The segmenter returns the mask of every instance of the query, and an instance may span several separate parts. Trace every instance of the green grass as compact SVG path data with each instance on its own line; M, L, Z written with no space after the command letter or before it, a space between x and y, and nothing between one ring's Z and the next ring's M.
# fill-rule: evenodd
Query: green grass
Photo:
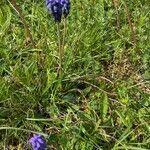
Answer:
M65 39L65 53L62 65L62 78L57 78L57 70L59 65L56 26L53 20L46 10L44 0L40 1L30 0L17 2L30 29L36 48L26 37L28 33L25 30L19 15L12 6L9 0L2 0L0 3L0 149L16 149L21 150L30 149L28 142L31 133L37 133L42 134L46 137L49 149L76 150L92 150L96 149L109 150L146 150L150 149L150 63L150 9L150 4L149 0L133 0L125 6L125 0L121 0L118 6L119 18L119 25L117 29L116 10L112 1L94 0L86 0L82 1L72 0L71 12L67 20L67 33ZM132 30L129 18L133 24L134 33ZM63 21L60 28L63 33ZM126 11L129 10L129 15Z

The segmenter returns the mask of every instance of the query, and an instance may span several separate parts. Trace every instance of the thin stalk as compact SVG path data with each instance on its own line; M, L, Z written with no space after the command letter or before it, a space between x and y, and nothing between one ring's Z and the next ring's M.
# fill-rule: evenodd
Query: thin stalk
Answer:
M31 32L27 23L26 22L24 15L21 10L19 6L17 4L16 0L11 0L13 1L9 2L11 5L13 7L20 17L21 20L24 26L25 31L26 35L26 40L29 38L31 42L33 47L35 48L36 47L34 42L33 39Z
M120 0L113 0L113 4L115 9L116 14L117 26L118 31L120 28L120 21L119 12L119 8Z
M58 74L60 78L62 75L62 55L61 42L61 37L60 28L60 24L58 21L57 26L57 30L58 44L58 49L59 61L59 65Z
M64 56L64 51L65 43L65 39L67 28L67 21L65 17L64 20L64 29L62 43L62 60Z
M131 31L132 40L133 40L135 47L136 45L136 35L133 25L131 18L132 20L131 16L128 6L127 1L126 0L124 1L125 3L125 8L126 14L128 21L129 26Z

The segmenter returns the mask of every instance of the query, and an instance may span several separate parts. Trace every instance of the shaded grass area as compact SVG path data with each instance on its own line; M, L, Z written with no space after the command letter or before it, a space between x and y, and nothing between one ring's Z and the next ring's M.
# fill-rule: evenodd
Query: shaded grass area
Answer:
M121 149L143 150L150 149L150 111L149 107L150 103L150 60L150 38L150 23L149 1L135 0L131 2L119 1L87 0L83 1L72 0L72 6L70 15L67 21L67 33L65 39L65 53L62 66L63 64L62 86L59 85L60 81L57 77L57 70L59 65L59 61L57 51L57 45L56 26L46 9L43 1L27 0L29 1L19 1L18 3L31 32L35 46L31 42L19 16L9 1L0 1L0 88L0 148L3 149L20 149L31 149L27 142L32 132L37 132L45 135L50 149L80 149L84 150L97 149L107 150L112 149L116 150ZM63 33L63 21L60 28Z

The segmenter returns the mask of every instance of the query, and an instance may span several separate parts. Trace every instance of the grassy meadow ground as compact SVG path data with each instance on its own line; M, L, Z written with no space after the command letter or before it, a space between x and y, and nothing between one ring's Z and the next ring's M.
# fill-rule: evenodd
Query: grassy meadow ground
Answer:
M67 32L65 38L65 52L63 61L62 78L57 77L57 73L59 62L57 50L57 36L56 25L46 9L44 0L17 0L19 9L31 32L33 38L33 42L28 37L28 32L24 26L20 15L12 4L13 0L1 0L0 3L0 149L11 150L31 150L28 140L33 133L36 132L45 136L48 144L48 149L55 150L140 150L146 150L150 149L150 54L150 0L134 0L130 1L120 0L86 0L82 1L78 0L72 0L70 16L67 19ZM63 21L62 21L60 29L63 34Z

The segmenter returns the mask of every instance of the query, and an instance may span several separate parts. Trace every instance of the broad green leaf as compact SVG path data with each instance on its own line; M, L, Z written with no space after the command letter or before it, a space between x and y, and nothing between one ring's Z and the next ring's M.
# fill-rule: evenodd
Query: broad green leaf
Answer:
M103 94L100 100L100 109L101 117L103 121L107 118L106 117L108 110L109 105L108 100L108 98L106 94Z

